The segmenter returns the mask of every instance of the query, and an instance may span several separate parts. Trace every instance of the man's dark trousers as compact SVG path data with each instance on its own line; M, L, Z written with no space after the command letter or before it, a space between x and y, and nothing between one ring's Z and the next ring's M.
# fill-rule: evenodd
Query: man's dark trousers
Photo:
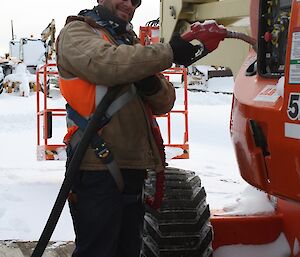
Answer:
M73 188L74 195L69 202L70 209L76 237L75 241L76 247L72 257L139 257L142 240L142 233L144 214L144 205L141 198L143 190L145 175L145 171L141 170L122 170L125 187L123 194L118 191L116 184L112 177L108 171L81 171Z

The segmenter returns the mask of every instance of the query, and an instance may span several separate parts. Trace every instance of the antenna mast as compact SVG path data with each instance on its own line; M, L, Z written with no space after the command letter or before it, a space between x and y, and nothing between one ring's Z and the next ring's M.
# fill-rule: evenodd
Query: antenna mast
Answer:
M14 36L13 25L13 20L11 20L11 26L12 40L16 39L15 38Z

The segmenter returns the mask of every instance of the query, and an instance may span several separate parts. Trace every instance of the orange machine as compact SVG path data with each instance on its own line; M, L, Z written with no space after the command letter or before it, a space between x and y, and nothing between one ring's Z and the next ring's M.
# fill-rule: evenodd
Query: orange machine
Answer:
M277 214L265 216L239 217L213 216L211 220L214 231L214 238L213 245L215 249L224 245L247 244L265 244L275 241L281 234L285 236L291 249L291 256L300 256L298 248L300 235L300 223L298 218L300 214L300 151L298 151L300 135L300 22L300 2L296 0L282 1L284 0L267 1L251 0L251 25L253 37L258 37L258 51L251 50L240 70L235 83L230 126L230 130L240 171L242 177L249 183L273 196Z
M280 237L285 237L290 249L289 257L300 256L299 242L300 236L300 223L298 217L300 217L300 152L298 148L300 140L300 0L251 0L250 15L252 37L257 40L257 52L251 49L236 78L232 106L230 125L230 131L241 175L247 182L255 187L268 193L276 208L275 214L247 216L228 216L224 213L214 211L210 219L213 229L213 237L210 234L210 229L206 230L204 239L199 239L204 236L194 231L195 244L192 238L192 226L188 233L176 230L179 226L187 226L190 222L194 227L201 223L201 219L206 219L205 212L199 209L194 213L200 217L188 222L184 215L181 222L176 220L173 225L166 219L160 218L168 213L190 211L184 204L170 208L166 207L157 213L150 210L146 215L146 225L145 256L213 256L206 238L213 238L212 246L214 250L222 246L235 245L259 245L271 243ZM151 41L153 28L141 29L141 37L146 42ZM185 171L169 171L169 177L174 180L174 173L179 177L185 175L188 182L190 174ZM184 241L184 233L189 239L190 246L178 243L179 238ZM171 205L177 196L168 191L170 201L164 205ZM178 245L171 247L168 243L172 239ZM191 205L197 197L191 197ZM166 224L170 224L166 235ZM178 186L184 183L179 179ZM239 256L244 257L242 251ZM193 195L199 194L194 191Z

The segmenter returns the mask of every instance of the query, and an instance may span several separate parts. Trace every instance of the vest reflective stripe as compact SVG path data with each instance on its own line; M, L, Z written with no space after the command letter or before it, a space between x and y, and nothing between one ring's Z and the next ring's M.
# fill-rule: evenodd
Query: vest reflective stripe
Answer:
M96 87L95 102L97 107L98 105L101 101L106 93L107 93L108 89L108 88L104 86L96 85Z
M69 79L64 78L60 76L59 79L60 90L63 96L72 108L75 110L81 115L85 117L89 117L95 110L96 107L100 102L104 96L107 92L108 88L106 86L98 85L89 82L76 77ZM109 42L109 36L105 35L103 31L98 31L97 29L97 33L101 35L103 39Z

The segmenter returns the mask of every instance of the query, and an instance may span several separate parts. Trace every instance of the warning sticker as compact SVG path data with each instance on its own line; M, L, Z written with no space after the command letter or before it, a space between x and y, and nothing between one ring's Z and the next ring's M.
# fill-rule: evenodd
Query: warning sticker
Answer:
M293 33L292 42L291 57L290 64L290 68L289 83L292 84L299 84L300 82L300 32L295 32Z
M280 96L277 92L276 90L276 86L274 85L268 85L252 100L262 102L269 102L274 103L278 100Z
M291 58L291 60L295 60L300 59L300 32L294 32L293 34L292 41Z

